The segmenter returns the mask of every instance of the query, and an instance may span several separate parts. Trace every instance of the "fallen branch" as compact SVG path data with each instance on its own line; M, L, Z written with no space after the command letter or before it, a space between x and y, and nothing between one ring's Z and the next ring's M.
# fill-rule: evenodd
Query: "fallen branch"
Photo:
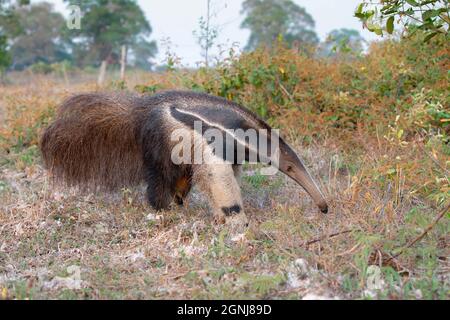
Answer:
M398 257L399 256L404 253L405 250L411 247L416 243L423 239L428 232L443 218L445 214L449 212L450 208L450 204L448 204L438 215L434 221L417 237L404 246L398 253L392 256L387 261L387 262Z
M327 235L308 241L305 242L300 244L300 247L307 247L310 245L323 240L326 239L332 238L337 236L355 231L359 231L362 229L350 229L346 230ZM290 252L285 248L284 248L277 244L275 239L270 235L262 230L262 233L274 243L278 248L280 250L286 254L294 258L296 257L295 255Z
M392 260L395 259L402 254L405 250L409 248L422 239L443 217L450 209L450 204L448 204L438 215L437 217L418 237L411 241L406 245L395 255L388 255L391 257L384 262L387 263ZM349 229L342 231L323 236L310 240L300 244L300 246L304 246L307 247L312 244L341 235L349 233L356 231L361 231L361 229ZM275 242L275 239L265 232L263 232L271 241ZM284 249L280 247L281 250L290 255L291 253Z
M349 229L342 231L327 235L311 240L305 242L300 246L308 246L315 243L319 242L323 240L332 238L340 235L349 233L355 231L362 231L359 229Z

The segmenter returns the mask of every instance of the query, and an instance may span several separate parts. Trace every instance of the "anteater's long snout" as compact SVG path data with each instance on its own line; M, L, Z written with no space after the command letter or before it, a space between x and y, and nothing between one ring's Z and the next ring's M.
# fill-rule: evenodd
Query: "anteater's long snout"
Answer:
M303 187L307 193L311 196L317 206L318 206L322 213L328 213L328 205L326 200L323 194L301 160L290 147L286 144L282 144L280 157L279 168L281 171L290 177Z
M318 206L322 213L328 213L328 205L323 194L307 170L299 158L298 165L292 168L290 173L288 172L287 174L303 187L306 191L312 198L317 206Z

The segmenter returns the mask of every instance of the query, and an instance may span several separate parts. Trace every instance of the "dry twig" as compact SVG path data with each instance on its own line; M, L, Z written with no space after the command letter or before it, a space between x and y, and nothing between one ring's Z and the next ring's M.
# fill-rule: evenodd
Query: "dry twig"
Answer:
M346 230L334 233L327 235L322 236L318 238L304 242L301 246L308 246L315 243L319 242L323 240L332 238L340 235L349 233L355 231L362 231L359 229L348 229Z
M448 205L444 207L433 222L417 237L404 246L398 253L390 257L387 261L387 262L396 258L402 254L407 249L411 247L416 243L423 239L428 232L445 216L445 214L449 212L450 208L450 204L448 204Z

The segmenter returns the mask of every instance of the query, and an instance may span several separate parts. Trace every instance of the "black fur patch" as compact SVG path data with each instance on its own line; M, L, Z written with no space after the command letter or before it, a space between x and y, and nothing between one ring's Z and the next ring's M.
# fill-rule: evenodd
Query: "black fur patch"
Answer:
M196 108L192 109L188 109L176 104L171 107L170 111L172 116L176 119L180 121L188 126L192 129L194 129L194 122L199 121L199 117L203 117L204 118L213 123L212 127L216 128L217 128L214 124L219 124L227 129L236 129L240 128L246 130L252 128L252 125L245 120L241 115L230 108L225 108L220 106L216 106L200 105ZM178 111L177 108L181 109L181 110L193 112L199 116L198 117ZM204 131L211 128L207 123L203 123L203 129Z
M230 216L235 214L239 214L241 211L241 207L237 204L230 207L222 207L221 209L224 213L226 216Z
M261 157L260 153L252 150L259 150L261 135L257 128L243 118L241 114L230 108L224 108L220 106L206 106L202 105L195 109L188 109L176 104L170 107L170 112L173 117L193 129L195 121L200 121L202 124L200 134L204 134L206 130L213 129L219 129L222 133L222 140L224 143L221 153L223 159L231 161L235 164L241 164L245 161L249 161L249 159L254 159L258 162L267 162L265 155ZM244 137L246 142L243 155L238 155L236 151L238 150L238 141L232 136L214 124L219 124L227 129L235 130L240 129L246 131L250 129L255 130L256 136L256 141L252 142L248 137ZM271 155L271 136L269 136L267 143L267 152ZM211 125L199 120L202 117L214 123ZM178 110L192 112L198 115L199 117L181 112ZM210 140L207 144L212 144L214 140ZM226 144L225 142L233 141L233 143ZM268 134L272 131L268 130Z
M157 210L165 210L175 198L176 192L176 183L180 178L185 177L191 178L192 174L192 167L189 165L175 165L171 160L171 156L172 146L170 142L170 131L165 130L164 126L165 122L164 115L164 109L155 107L150 105L137 109L135 117L140 124L136 133L139 142L142 149L144 167L143 174L144 179L147 183L147 197L150 204ZM177 204L181 201L176 200Z

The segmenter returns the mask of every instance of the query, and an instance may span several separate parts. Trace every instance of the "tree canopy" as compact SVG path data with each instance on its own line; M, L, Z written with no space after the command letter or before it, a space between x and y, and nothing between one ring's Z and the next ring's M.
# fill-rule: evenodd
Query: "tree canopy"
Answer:
M332 30L328 35L325 41L322 45L321 51L322 55L327 56L340 56L345 55L350 53L357 54L363 52L365 40L357 30L353 29L342 28Z
M240 27L249 29L251 33L245 50L252 50L261 45L272 46L276 39L281 35L286 42L291 45L295 42L301 43L312 44L318 43L318 37L314 30L315 22L311 15L303 8L299 6L290 0L245 0L242 6L242 13L246 15Z
M83 16L81 22L81 29L67 30L68 35L72 40L73 52L78 63L82 65L91 62L98 64L105 59L111 62L117 60L121 45L126 45L140 64L152 57L156 52L156 43L147 40L151 33L152 29L142 10L135 0L95 0L75 1L65 0L68 4L80 6Z
M157 47L155 41L149 41L149 37L152 31L151 27L143 12L135 0L86 0L80 1L63 0L69 5L76 5L80 7L82 15L80 29L69 29L63 16L59 13L54 11L52 5L46 2L40 2L29 4L29 1L0 0L0 69L7 69L11 64L14 69L22 69L37 62L41 62L49 64L64 60L70 60L78 66L99 65L104 59L111 63L117 62L122 45L126 45L130 52L130 61L137 67L149 69L151 65L150 60L157 52Z
M51 63L70 58L69 57L62 42L61 33L66 21L61 14L53 11L53 5L46 2L42 2L16 8L14 12L16 23L9 23L4 25L4 30L10 35L9 39L10 43L10 53L12 56L12 67L16 69L21 69L35 63L40 62Z
M406 32L413 33L418 30L423 31L426 35L425 40L427 41L439 34L443 34L449 37L449 27L450 21L448 0L389 0L371 1L365 0L360 3L355 12L355 17L360 19L368 30L382 36L384 33L393 34L396 23L403 27Z
M21 31L19 20L15 14L15 7L23 5L30 3L28 0L20 0L16 1L6 0L0 0L0 74L2 74L6 68L8 68L12 61L12 57L10 51L9 53L8 37L12 35L13 36L19 34Z

